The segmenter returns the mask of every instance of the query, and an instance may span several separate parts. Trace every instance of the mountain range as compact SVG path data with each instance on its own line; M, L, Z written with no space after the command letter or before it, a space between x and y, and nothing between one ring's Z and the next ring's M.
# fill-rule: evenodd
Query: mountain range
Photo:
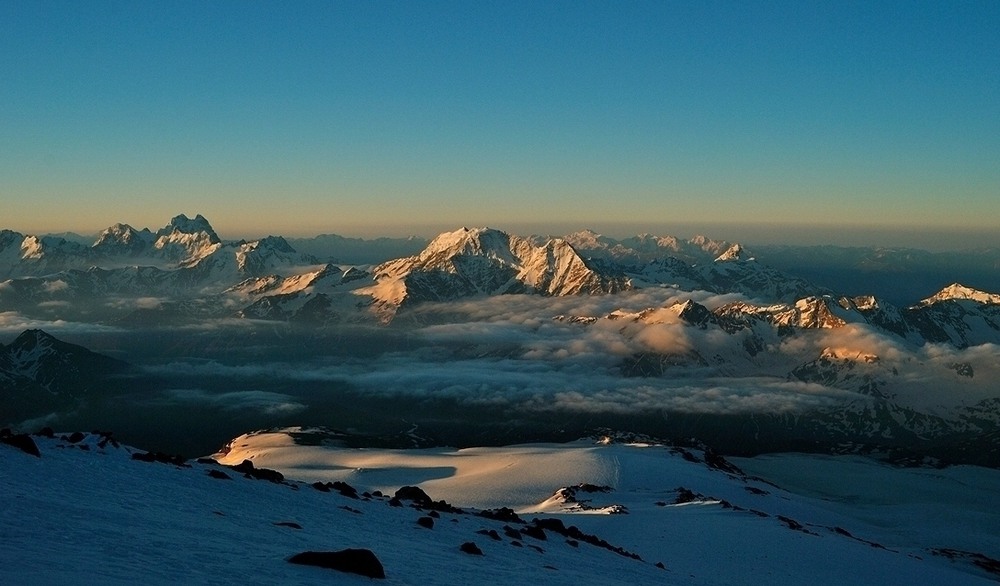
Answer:
M67 239L0 233L0 314L10 323L34 325L0 354L0 375L5 383L4 424L78 406L87 389L102 386L120 368L90 355L93 371L79 365L60 381L29 377L19 349L32 344L65 350L37 328L84 324L137 334L140 346L168 331L231 330L224 342L208 342L209 347L242 347L260 328L300 328L324 340L343 339L337 328L348 326L382 328L406 341L413 331L419 340L413 349L405 341L391 360L449 372L459 360L483 383L437 384L434 375L422 382L444 401L458 388L491 388L498 362L520 381L498 396L505 400L525 386L575 377L569 387L595 385L582 399L584 404L621 386L642 397L654 389L652 405L643 415L655 426L662 411L675 434L689 434L753 452L810 445L847 450L906 449L945 460L999 465L1000 396L989 381L1000 375L996 349L1000 342L1000 295L954 282L900 307L874 295L848 295L770 266L741 244L696 237L691 239L645 236L616 241L586 230L563 237L521 237L493 228L463 228L438 235L415 253L375 264L322 262L316 253L302 254L280 235L252 241L223 242L204 217L177 216L157 231L117 224L103 231L90 248ZM705 402L721 387L739 402L709 401L708 406L689 405L691 392ZM619 404L601 407L607 414L638 409L625 393ZM319 347L285 352L309 360L330 351ZM451 339L446 333L455 329L470 332ZM592 352L585 366L573 361ZM401 388L402 395L426 391Z

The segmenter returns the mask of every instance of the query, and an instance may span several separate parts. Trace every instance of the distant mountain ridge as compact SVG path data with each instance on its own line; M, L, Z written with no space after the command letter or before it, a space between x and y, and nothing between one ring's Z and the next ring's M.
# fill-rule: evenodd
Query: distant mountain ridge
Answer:
M894 307L881 312L846 305L839 300L866 297L847 295L769 266L741 244L698 236L685 240L669 236L642 235L618 240L585 230L563 237L521 237L491 228L466 228L443 233L425 245L418 239L383 239L364 241L331 235L290 241L276 235L251 241L223 242L205 217L179 214L155 232L118 223L101 232L90 248L62 238L26 236L7 230L0 232L0 273L9 279L0 283L0 307L49 318L95 298L142 298L139 321L226 316L324 323L365 320L367 313L386 323L406 309L428 301L441 302L471 297L511 294L568 295L604 295L650 287L743 295L749 314L773 313L772 320L803 324L810 312L788 307L808 303L833 316L846 311L871 316L864 321L906 337L915 331L929 339L963 346L990 339L995 319L972 306L938 306L925 300L927 310L903 325ZM323 262L315 255L300 253L292 243L302 243L318 251L322 242L358 253L368 241L379 252L422 246L418 252L373 265ZM955 289L949 294L940 293L933 300L994 301L993 294ZM88 310L99 319L133 320L106 304ZM983 325L974 333L962 320L969 316ZM797 311L802 315L794 319L779 316Z

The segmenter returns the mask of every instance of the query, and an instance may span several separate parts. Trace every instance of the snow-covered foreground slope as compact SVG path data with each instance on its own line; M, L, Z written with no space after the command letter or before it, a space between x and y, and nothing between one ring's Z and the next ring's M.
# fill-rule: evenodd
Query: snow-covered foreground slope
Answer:
M35 437L41 458L0 443L0 487L4 494L0 527L6 543L0 550L0 584L320 583L369 584L369 578L287 563L289 556L308 550L370 549L381 560L389 584L526 584L986 584L991 575L972 563L989 559L950 551L951 558L933 554L929 546L956 549L978 543L976 552L997 558L996 513L976 501L1000 489L1000 472L967 468L915 472L922 482L896 499L911 473L872 465L861 480L870 487L898 486L882 495L860 487L855 502L824 499L815 485L788 492L761 479L746 476L719 457L704 452L657 446L582 442L482 449L393 451L298 445L292 438L324 438L297 430L237 437L224 461L251 458L259 471L267 463L286 469L284 483L249 479L231 468L194 462L184 465L133 460L134 450L91 434L72 444L68 439ZM348 478L357 490L393 493L402 484L419 484L434 499L445 499L465 511L435 513L390 505L389 497L351 498L335 490L326 493L293 477L309 480ZM855 480L861 460L815 459L799 456L772 456L758 466L763 471L807 470L805 481L846 466L836 485ZM562 535L553 529L527 530L536 516L560 521L620 552ZM523 521L486 519L471 507L491 507L510 497ZM937 503L939 515L923 517L912 496L925 493ZM459 549L465 543L474 542L484 555L470 555ZM419 518L434 520L430 529L417 523Z
M233 465L247 459L307 481L344 481L363 490L391 491L401 485L418 484L432 496L457 505L480 508L512 507L526 519L537 513L551 514L650 560L662 560L683 583L737 584L746 583L977 583L977 568L968 563L957 565L932 551L950 549L1000 558L1000 514L992 504L1000 490L1000 471L964 466L940 470L895 468L864 458L785 454L738 460L749 476L709 453L653 445L597 444L591 441L492 448L403 450L352 449L337 447L335 437L321 431L294 429L279 432L248 434L233 440L217 458ZM608 492L558 491L583 484L611 488Z

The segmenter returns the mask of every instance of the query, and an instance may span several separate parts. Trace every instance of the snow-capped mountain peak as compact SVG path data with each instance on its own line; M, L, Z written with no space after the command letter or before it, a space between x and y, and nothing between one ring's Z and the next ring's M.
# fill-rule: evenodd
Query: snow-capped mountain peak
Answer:
M726 262L746 260L754 260L753 257L746 257L746 253L743 247L739 244L735 243L727 249L715 259L715 262Z
M1000 295L986 292L968 287L958 283L954 283L944 288L936 294L921 301L918 306L928 306L942 301L955 300L968 300L983 304L988 304L995 305L1000 304Z
M221 240L208 222L202 215L198 214L194 219L189 219L183 213L171 219L170 223L156 233L157 238L154 244L154 248L163 252L168 258L188 264L192 263L213 253L222 245Z

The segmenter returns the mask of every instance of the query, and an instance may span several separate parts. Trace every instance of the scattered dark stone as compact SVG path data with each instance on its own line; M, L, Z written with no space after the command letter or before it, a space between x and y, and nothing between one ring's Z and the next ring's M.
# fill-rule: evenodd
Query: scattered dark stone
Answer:
M544 530L541 527L528 525L521 530L521 534L531 537L538 540L548 540Z
M753 509L750 509L750 512L760 517L767 518L765 517L770 517L770 514L769 514L765 512Z
M131 454L131 459L151 463L158 462L183 467L191 467L182 456L166 454L161 452L148 452L144 453L139 452Z
M533 549L540 553L544 554L544 550L540 547L536 545L530 544L526 544L527 546L528 547Z
M523 545L520 541L516 540L512 540L511 543L512 546L517 547L523 547Z
M0 442L16 448L26 453L40 458L41 454L34 440L28 434L13 434L10 430L5 428L0 433Z
M556 566L547 565L543 565L542 568L545 569L556 571L558 571L558 568L554 567Z
M350 498L359 499L358 494L356 489L352 486L344 482L338 481L328 483L331 489L336 490L343 496Z
M384 496L384 495L380 490L376 490L371 493L373 495L372 496L380 498Z
M45 437L53 440L55 436L54 431L51 427L46 426L41 429L35 433L36 436L41 437Z
M969 562L983 570L996 576L1000 576L1000 560L991 558L981 553L974 552L970 552L948 548L935 548L930 550L933 555L946 557L951 560L963 560Z
M464 542L460 547L460 551L472 555L477 555L481 556L484 555L481 549L473 542Z
M196 460L197 463L207 465L218 465L218 463L215 459L206 457L201 457Z
M700 461L690 452L686 450L680 449L678 448L684 460L694 463L700 463Z
M521 539L522 535L519 530L509 526L505 525L503 528L505 535L513 539Z
M565 534L567 530L561 519L549 517L551 518L536 518L532 520L533 525L542 529L547 529L560 534Z
M440 513L434 510L433 510L428 513L428 516L436 519L440 518Z
M330 488L324 483L318 481L311 484L312 487L317 490L323 492L330 493Z
M834 532L835 532L843 536L853 538L853 535L845 529L842 528L838 526L833 528Z
M606 541L594 535L585 533L575 526L566 527L559 519L547 520L534 519L533 524L521 530L522 534L534 536L531 532L536 531L541 532L544 536L544 532L539 524L543 525L546 529L570 539L585 542L595 546L600 547L629 558L641 561L641 557L637 554L628 551L620 547L612 545ZM509 529L516 531L506 526L504 527L505 533ZM557 524L551 521L559 521ZM508 532L508 536L512 535Z
M752 494L759 495L765 495L769 494L769 492L759 488L751 486L745 486L744 489L748 492Z
M428 529L432 529L434 525L434 519L428 516L424 516L418 518L416 522L419 526L424 527Z
M211 477L216 479L227 480L231 480L231 477L226 473L219 470L211 469L213 470L208 470L207 475Z
M338 508L357 514L361 514L363 513L359 510L345 505Z
M388 501L389 506L394 507L403 507L402 503L399 498L393 497Z
M276 526L287 527L294 529L301 530L302 526L298 523L287 521L283 521L279 522L272 523Z
M705 456L705 462L708 467L728 473L740 476L745 476L745 473L741 469L729 462L721 455L715 452L711 448L707 448L704 450Z
M695 501L702 497L700 495L684 487L679 487L674 490L678 493L673 504L683 504Z
M613 489L609 486L605 486L597 485L586 483L580 483L576 488L580 491L588 493L604 493L611 492Z
M307 551L293 555L288 561L294 564L308 565L331 569L347 573L351 573L377 579L382 579L386 578L383 566L374 553L366 549L347 549L333 552L323 551Z
M86 444L80 444L79 443L78 448L84 451L90 451L90 446Z
M87 436L83 433L78 431L65 438L65 441L75 444L83 440Z
M434 501L421 489L415 486L405 486L397 490L393 498L399 501L410 501L414 507L420 510L427 509L450 513L463 514L462 510L451 505L444 500Z
M373 495L370 493L366 491L362 493L362 498L366 500L370 500L371 499Z
M263 468L255 468L253 464L249 459L245 459L241 464L230 467L236 471L244 474L245 477L261 480L265 480L276 483L282 483L285 477L279 472L274 470Z
M724 509L732 509L734 508L732 504L728 501L724 499L719 502L720 506Z
M576 540L570 539L566 539L566 543L572 547L577 548L579 547L579 542Z
M510 522L523 523L523 521L512 509L505 507L494 509L488 509L480 511L479 515L485 518L491 519L504 522Z
M431 504L432 500L422 489L416 486L403 486L395 492L394 497L400 500L407 500L415 503L419 505Z
M476 532L478 534L487 536L496 541L501 541L502 539L496 530L481 529Z
M797 530L801 530L805 527L795 520L785 516L779 515L778 519L787 525L790 529Z
M655 565L655 567L662 569L666 569L665 565L661 562L657 562Z
M225 514L223 512L219 511L213 511L213 515L214 514L218 516L225 516Z
M663 507L667 506L667 503L663 501L658 501L654 503L656 506Z

